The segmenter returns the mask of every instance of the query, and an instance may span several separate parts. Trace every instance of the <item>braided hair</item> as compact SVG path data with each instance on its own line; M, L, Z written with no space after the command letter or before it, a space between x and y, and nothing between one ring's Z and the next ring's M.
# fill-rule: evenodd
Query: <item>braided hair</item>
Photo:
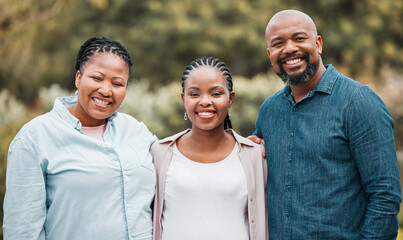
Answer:
M205 57L199 58L195 59L197 60L192 61L187 65L182 77L182 93L186 92L185 91L185 81L188 79L191 72L199 67L204 66L208 66L216 69L222 73L226 81L229 92L233 92L233 83L231 74L229 69L225 64L224 62L217 58L211 56L209 57L203 56ZM232 126L228 112L227 115L224 121L224 129L231 128L232 128Z
M121 57L123 61L127 64L129 71L129 76L130 78L132 64L133 65L131 57L127 50L122 44L117 41L108 38L104 36L102 37L92 37L87 40L80 48L77 55L76 61L76 65L75 70L78 71L78 70L82 71L82 68L89 59L96 53L111 53Z

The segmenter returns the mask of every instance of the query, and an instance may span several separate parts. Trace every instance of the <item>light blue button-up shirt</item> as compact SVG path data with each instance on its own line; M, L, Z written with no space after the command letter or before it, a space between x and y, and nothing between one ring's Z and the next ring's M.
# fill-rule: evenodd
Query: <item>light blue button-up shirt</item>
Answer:
M383 102L370 88L339 74L330 64L319 82L300 102L295 103L289 86L267 98L261 107L257 118L255 134L264 138L268 167L267 197L269 221L269 235L271 240L304 239L390 239L396 238L398 226L397 214L401 197L399 174L393 132L393 122Z
M79 120L69 113L67 107L76 103L76 97L63 97L56 100L52 111L36 118L24 125L10 145L7 164L6 191L4 202L4 221L3 225L4 239L16 239L87 240L152 239L152 211L150 207L155 193L155 174L149 149L155 138L144 125L132 117L122 113L116 113L108 119L103 142L83 134Z

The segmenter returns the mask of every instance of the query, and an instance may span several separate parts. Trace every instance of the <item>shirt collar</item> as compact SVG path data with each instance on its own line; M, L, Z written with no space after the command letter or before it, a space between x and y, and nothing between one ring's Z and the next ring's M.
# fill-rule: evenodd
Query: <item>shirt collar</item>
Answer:
M332 93L333 87L337 79L338 73L336 69L334 68L332 64L327 64L329 65L325 65L326 70L317 85L308 93L308 97L312 96L315 92L322 92L330 95ZM291 89L288 85L283 89L283 90L287 97L288 96L292 94Z
M312 89L314 92L318 91L323 92L329 94L331 94L335 83L337 79L338 74L337 70L332 66L334 65L328 64L330 65L325 65L326 70L318 84Z
M74 116L69 112L68 107L75 105L77 102L77 96L64 96L66 97L62 97L56 98L52 111L54 111L65 121L72 127L80 131L82 126L80 121ZM113 123L113 121L117 114L117 112L116 112L106 120L109 122Z

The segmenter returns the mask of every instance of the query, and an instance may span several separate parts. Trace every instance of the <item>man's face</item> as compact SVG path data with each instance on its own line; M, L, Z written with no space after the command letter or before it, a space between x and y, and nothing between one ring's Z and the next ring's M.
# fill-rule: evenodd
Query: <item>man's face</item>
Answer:
M267 50L274 70L287 85L300 85L309 81L314 76L318 69L320 60L320 56L322 49L322 41L320 36L317 36L315 27L311 21L300 15L287 14L285 15L278 16L270 22L266 30L266 38L268 46Z

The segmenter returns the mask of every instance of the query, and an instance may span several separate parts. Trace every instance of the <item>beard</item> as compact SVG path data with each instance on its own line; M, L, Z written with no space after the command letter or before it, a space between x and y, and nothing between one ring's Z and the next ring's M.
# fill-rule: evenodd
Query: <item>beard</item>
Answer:
M307 65L305 69L302 73L295 75L290 75L286 73L283 67L283 63L282 62L286 59L290 57L290 56L285 57L277 60L277 62L280 68L280 72L276 72L277 75L282 79L285 84L289 85L298 86L308 82L315 74L317 71L319 67L319 58L316 62L312 63L310 61L309 55L307 54L301 54L299 55L293 55L292 57L298 56L299 57L305 58Z

